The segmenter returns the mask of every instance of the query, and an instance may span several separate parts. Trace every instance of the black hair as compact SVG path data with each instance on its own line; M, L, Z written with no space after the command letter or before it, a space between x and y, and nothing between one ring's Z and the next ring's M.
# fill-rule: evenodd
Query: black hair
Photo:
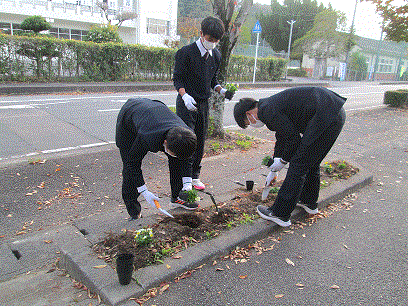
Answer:
M183 127L179 126L177 127L171 128L168 132L166 137L168 149L173 153L180 159L186 159L190 158L196 149L197 145L197 138L194 132L190 129Z
M225 29L223 22L218 18L209 16L204 19L201 23L201 30L203 33L203 35L210 35L214 38L218 40L220 40L223 35L224 35Z
M242 98L235 104L233 113L234 115L235 120L240 127L244 129L247 127L247 126L244 121L246 117L246 112L256 107L257 106L257 102L255 99L251 98Z

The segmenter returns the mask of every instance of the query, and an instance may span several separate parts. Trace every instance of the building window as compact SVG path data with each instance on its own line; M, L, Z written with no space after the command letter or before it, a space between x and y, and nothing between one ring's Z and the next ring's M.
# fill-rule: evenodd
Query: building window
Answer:
M154 34L169 35L169 21L151 18L147 18L147 33L150 34Z
M379 67L378 71L381 72L385 73L390 72L392 71L393 61L392 59L380 59L379 66Z

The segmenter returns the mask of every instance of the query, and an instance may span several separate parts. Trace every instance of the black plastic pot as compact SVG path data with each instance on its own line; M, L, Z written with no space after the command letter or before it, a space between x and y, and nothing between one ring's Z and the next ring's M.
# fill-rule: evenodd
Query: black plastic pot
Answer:
M132 277L133 269L133 264L134 258L133 254L119 254L116 259L116 269L118 276L120 285L128 285L130 282Z

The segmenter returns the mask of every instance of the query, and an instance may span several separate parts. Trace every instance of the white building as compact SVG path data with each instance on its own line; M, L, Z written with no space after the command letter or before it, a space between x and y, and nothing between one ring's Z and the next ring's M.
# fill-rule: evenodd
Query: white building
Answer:
M59 38L82 40L93 24L99 25L107 22L101 10L97 5L97 0L0 0L0 29L5 33L13 34L20 29L21 22L29 16L40 15L50 22L53 28L49 32ZM179 36L176 35L177 19L177 10L178 0L99 0L102 1L108 1L109 13L112 19L116 14L128 11L136 13L136 18L132 20L128 20L123 23L119 29L119 34L124 43L140 44L151 46L165 47L165 42L179 40ZM114 19L111 24L117 24Z

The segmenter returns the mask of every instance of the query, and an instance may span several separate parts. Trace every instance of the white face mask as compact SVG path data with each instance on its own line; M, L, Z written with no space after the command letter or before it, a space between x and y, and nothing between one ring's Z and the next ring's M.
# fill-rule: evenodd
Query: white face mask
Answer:
M216 47L217 43L210 42L208 41L204 38L202 38L202 45L203 45L205 49L210 50L214 49Z
M247 113L247 118L249 122L251 127L256 128L260 128L264 126L265 124L261 121L260 120L255 118L252 114L250 114L253 119L254 121L255 119L255 123L252 123L249 119L248 115Z

